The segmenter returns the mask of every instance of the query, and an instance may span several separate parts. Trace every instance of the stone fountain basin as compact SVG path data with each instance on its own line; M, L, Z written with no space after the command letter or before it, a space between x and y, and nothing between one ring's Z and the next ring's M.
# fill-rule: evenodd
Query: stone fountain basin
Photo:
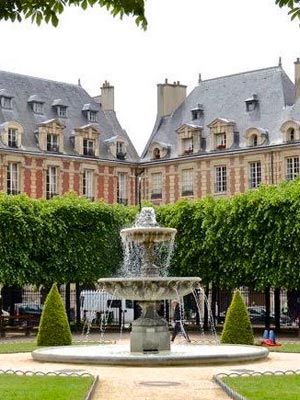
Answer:
M98 280L99 288L117 297L133 300L148 301L158 301L168 299L177 299L178 297L182 297L190 293L195 289L200 288L201 279L198 277L139 277L135 278L103 278Z
M174 238L177 231L175 228L166 228L156 226L158 227L134 227L122 229L120 233L121 237L133 241L137 243L157 243L170 240Z

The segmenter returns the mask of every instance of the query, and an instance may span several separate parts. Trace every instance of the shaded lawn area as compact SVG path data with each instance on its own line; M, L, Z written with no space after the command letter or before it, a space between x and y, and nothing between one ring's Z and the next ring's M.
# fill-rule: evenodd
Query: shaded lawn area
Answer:
M300 400L300 376L295 374L292 375L272 375L241 377L227 377L221 378L224 382L241 395L245 396L249 400Z
M30 352L38 348L36 341L24 342L20 341L20 342L15 341L17 342L0 342L0 354L16 353L25 352ZM98 341L78 342L74 341L71 345L79 345L96 344L102 345L104 344L111 343L113 342L105 341L107 342L102 341Z
M26 376L22 375L0 374L0 388L1 398L7 400L64 400L68 399L77 400L83 400L87 394L93 382L93 377L89 376L80 377L68 376Z

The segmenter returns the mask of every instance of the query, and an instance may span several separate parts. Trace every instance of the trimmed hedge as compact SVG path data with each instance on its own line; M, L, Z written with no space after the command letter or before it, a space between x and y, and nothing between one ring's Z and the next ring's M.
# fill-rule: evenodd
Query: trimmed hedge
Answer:
M37 346L57 346L70 345L72 342L72 336L69 325L65 308L60 295L57 288L57 284L53 284L51 289L46 299L41 318L37 339Z
M232 344L239 344L254 345L254 335L249 316L247 309L240 292L236 290L233 297L232 301L227 311L224 325L223 330L221 336L221 343Z

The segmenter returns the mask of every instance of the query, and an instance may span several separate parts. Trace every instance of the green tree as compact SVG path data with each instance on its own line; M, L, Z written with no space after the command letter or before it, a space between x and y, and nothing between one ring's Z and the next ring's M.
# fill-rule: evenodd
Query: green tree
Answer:
M58 282L62 283L77 282L82 282L86 283L95 282L101 277L110 276L114 274L121 264L123 254L121 244L120 229L129 223L133 218L131 209L120 204L109 205L102 202L93 202L75 195L60 196L47 201L43 201L42 225L41 230L42 234L36 247L33 251L32 258L41 267L40 281L36 283L49 283Z
M70 345L72 342L72 337L66 313L64 305L61 297L58 291L56 284L53 284L51 289L46 299L41 318L37 339L37 346L57 346Z
M221 336L221 343L228 344L239 344L254 345L254 336L248 312L240 292L236 290L233 297L232 301L227 311L223 330Z
M300 4L299 6L300 1L298 0L275 0L276 4L278 4L280 8L281 7L287 7L290 9L289 14L290 15L292 20L296 18L300 18Z
M1 0L0 11L0 20L4 19L14 21L22 21L23 18L31 18L32 22L36 22L39 26L42 21L51 22L53 26L57 26L59 21L58 16L63 13L66 6L76 6L80 7L84 10L95 5L106 8L114 16L119 15L121 19L124 15L130 16L131 15L135 17L136 24L140 26L145 30L147 26L147 22L144 11L144 0Z

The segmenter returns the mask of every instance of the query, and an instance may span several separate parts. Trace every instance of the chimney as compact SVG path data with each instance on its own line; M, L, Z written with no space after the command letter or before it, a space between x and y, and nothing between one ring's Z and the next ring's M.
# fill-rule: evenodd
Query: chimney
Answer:
M181 85L179 81L172 83L174 84L168 83L168 79L165 79L165 83L157 85L157 116L160 117L169 115L185 100L186 96L186 91L187 85Z
M101 88L101 95L99 96L98 97L96 101L100 102L101 106L104 111L113 111L114 109L114 86L111 86L109 82L105 80Z
M295 102L300 96L300 58L296 58L298 59L294 62L295 68Z

